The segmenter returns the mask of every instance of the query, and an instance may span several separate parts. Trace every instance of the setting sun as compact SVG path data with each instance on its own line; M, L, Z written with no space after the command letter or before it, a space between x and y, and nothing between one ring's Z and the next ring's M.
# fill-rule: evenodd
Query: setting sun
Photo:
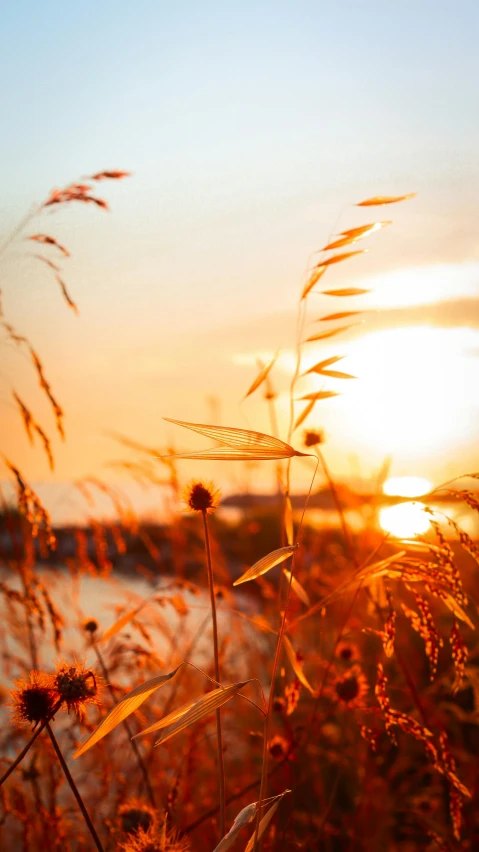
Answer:
M398 538L411 538L417 535L426 533L430 525L429 521L422 505L414 502L409 503L403 503L381 509L379 515L380 524L383 530Z

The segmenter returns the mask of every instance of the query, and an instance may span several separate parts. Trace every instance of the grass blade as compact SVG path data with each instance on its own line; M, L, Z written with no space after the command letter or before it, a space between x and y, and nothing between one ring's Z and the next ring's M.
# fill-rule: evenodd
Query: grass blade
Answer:
M73 756L76 758L83 754L92 746L109 733L140 706L147 698L173 678L183 663L172 671L165 675L156 677L149 680L134 689L120 700L118 704L114 706L100 724L90 736L83 745L79 747Z
M345 288L339 289L325 291L321 291L323 295L337 296L341 297L356 296L366 294L372 291L366 289L360 288Z
M307 679L303 671L302 667L299 663L296 654L288 637L285 635L283 638L284 645L288 659L296 676L303 686L314 696L317 694Z
M291 791L286 789L280 796L271 806L266 812L262 818L257 833L257 839L261 838L261 837L266 830L274 815L284 795L285 795ZM256 831L249 841L245 849L245 852L252 852L254 846L256 833Z
M210 714L228 701L251 681L247 680L230 685L226 687L221 687L191 700L147 728L135 735L133 739L155 731L165 729L163 735L155 742L155 746L164 742L188 726Z
M164 418L169 422L182 426L217 441L228 449L217 448L210 450L199 451L186 454L182 453L169 457L224 459L232 460L237 459L282 459L306 455L295 450L286 443L275 437L259 432L231 427L223 427L193 423Z
M258 561L232 584L236 586L243 583L257 578L285 560L295 551L297 545L290 545L277 549L271 552Z
M326 265L318 265L311 275L303 290L301 297L301 300L305 299L309 293L325 272L327 268Z
M274 364L277 358L278 354L277 352L272 360L266 365L261 368L260 372L246 394L245 394L244 400L250 395L261 385L268 375Z

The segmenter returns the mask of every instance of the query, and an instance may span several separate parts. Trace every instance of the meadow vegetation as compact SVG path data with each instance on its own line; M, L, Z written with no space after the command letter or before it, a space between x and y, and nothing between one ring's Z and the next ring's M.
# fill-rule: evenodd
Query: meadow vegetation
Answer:
M326 464L320 406L357 378L338 368L339 356L324 358L306 370L303 357L311 345L346 333L362 313L348 308L348 299L367 292L359 287L334 287L334 266L362 253L363 243L390 223L375 214L413 197L372 197L357 204L366 221L331 235L319 254L311 256L298 296L296 363L289 390L290 424L286 435L278 434L274 359L262 364L245 395L262 394L270 415L270 434L239 428L169 420L208 439L207 448L183 452L143 446L134 435L120 440L136 457L123 463L125 473L153 486L158 480L182 509L161 533L168 548L168 571L154 530L136 516L118 491L100 476L79 484L87 498L96 488L111 498L117 518L112 522L92 517L90 529L71 529L74 552L46 568L57 541L47 508L23 474L21 460L2 458L16 490L16 503L4 499L0 518L2 623L1 631L3 724L1 735L0 846L6 850L123 850L127 852L184 852L188 850L312 850L360 852L475 849L479 846L477 751L479 744L479 653L475 594L479 549L471 536L434 506L434 492L421 499L430 522L429 532L407 540L394 539L382 531L373 512L361 532L349 528L345 493ZM19 239L38 249L31 260L49 267L69 310L78 311L59 264L69 260L69 250L38 225L46 209L62 210L75 203L108 207L97 187L128 177L124 171L105 171L51 193L4 242L2 253ZM236 526L224 524L217 510L222 500L208 474L209 461L273 465L277 481L276 506L246 508ZM90 612L81 612L77 596L85 579L117 588L116 563L136 538L144 546L134 570L152 586L150 596L130 595L130 602L104 630ZM27 354L50 405L56 430L65 438L64 416L38 352L1 312L3 340ZM50 437L17 387L11 395L30 443L38 439L51 468L55 466ZM319 529L308 522L308 501L320 485L329 489L339 526ZM300 512L294 512L291 497L297 463L310 467L310 490ZM479 496L456 480L435 490L478 511ZM55 578L59 573L71 583L71 611L62 610L54 596ZM306 331L311 294L320 292L324 309L312 333ZM183 458L197 460L197 480L183 483ZM304 392L304 375L317 378L317 391ZM231 555L240 569L234 577L228 567Z

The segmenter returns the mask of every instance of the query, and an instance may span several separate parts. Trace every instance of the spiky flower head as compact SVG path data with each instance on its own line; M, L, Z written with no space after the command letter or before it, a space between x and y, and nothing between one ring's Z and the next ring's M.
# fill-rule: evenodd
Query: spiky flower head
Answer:
M368 685L367 680L359 665L354 665L344 674L337 677L334 684L334 691L337 698L349 708L357 707L361 706L362 702L368 690Z
M98 678L81 663L75 660L72 664L61 662L57 665L57 670L54 676L54 686L59 696L66 706L69 713L71 709L82 718L85 713L85 707L89 704L98 704Z
M118 812L121 828L126 834L134 834L140 831L146 832L154 826L155 818L155 814L152 808L146 803L138 799L131 799L120 806Z
M278 760L285 760L289 752L289 745L287 740L283 736L275 735L270 741L268 747L269 753L273 759Z
M216 509L218 505L220 496L220 492L214 488L213 483L205 483L198 481L192 481L185 490L184 497L185 502L190 510L210 513Z
M124 852L189 852L190 848L189 842L185 838L181 838L175 829L167 829L166 821L160 829L150 828L147 832L142 829L129 837L127 841L119 847Z
M88 618L83 621L83 627L84 631L91 634L91 637L97 631L99 626L97 621L93 618Z
M29 723L35 727L50 717L59 701L52 676L40 671L32 670L27 678L22 678L15 681L15 687L11 692L11 701L14 721L18 724Z
M325 443L325 435L323 430L306 430L303 434L303 443L305 447L309 447Z

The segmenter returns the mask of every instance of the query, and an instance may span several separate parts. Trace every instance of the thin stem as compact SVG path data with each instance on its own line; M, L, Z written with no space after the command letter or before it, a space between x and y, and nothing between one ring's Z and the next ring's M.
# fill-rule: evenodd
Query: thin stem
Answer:
M41 723L37 728L28 742L18 756L8 768L4 774L0 779L0 788L15 769L24 758L32 746L39 735L43 730L50 720L51 721L61 705L60 701L53 710L49 717L43 721Z
M202 511L204 530L206 555L213 627L214 656L215 672L215 679L220 683L220 675L216 602L215 596L213 572L212 567L210 543L206 511ZM220 838L226 834L225 807L225 781L222 737L221 718L220 710L217 708L216 713L218 752L218 764L220 796Z
M156 806L153 790L151 786L148 771L136 742L133 738L134 735L127 720L123 719L123 726L126 732L143 777L148 796L154 809ZM98 660L101 670L114 704L117 705L118 703L114 690L109 680L109 674L101 653L94 639L92 644Z
M268 774L268 759L269 755L268 746L269 734L274 702L274 689L282 648L282 642L286 629L287 616L295 564L295 553L293 553L290 576L287 591L284 609L281 621L273 665L267 712L264 725L263 755L262 762L262 769L259 798L256 819L254 839L254 852L258 849L258 836L266 790ZM316 462L315 468L303 510L297 534L296 543L298 542L301 532L305 514L311 493L319 462Z
M66 778L78 804L86 824L90 832L98 852L105 852L84 804L79 791L65 761L55 736L49 723L47 721L46 727L53 746Z

